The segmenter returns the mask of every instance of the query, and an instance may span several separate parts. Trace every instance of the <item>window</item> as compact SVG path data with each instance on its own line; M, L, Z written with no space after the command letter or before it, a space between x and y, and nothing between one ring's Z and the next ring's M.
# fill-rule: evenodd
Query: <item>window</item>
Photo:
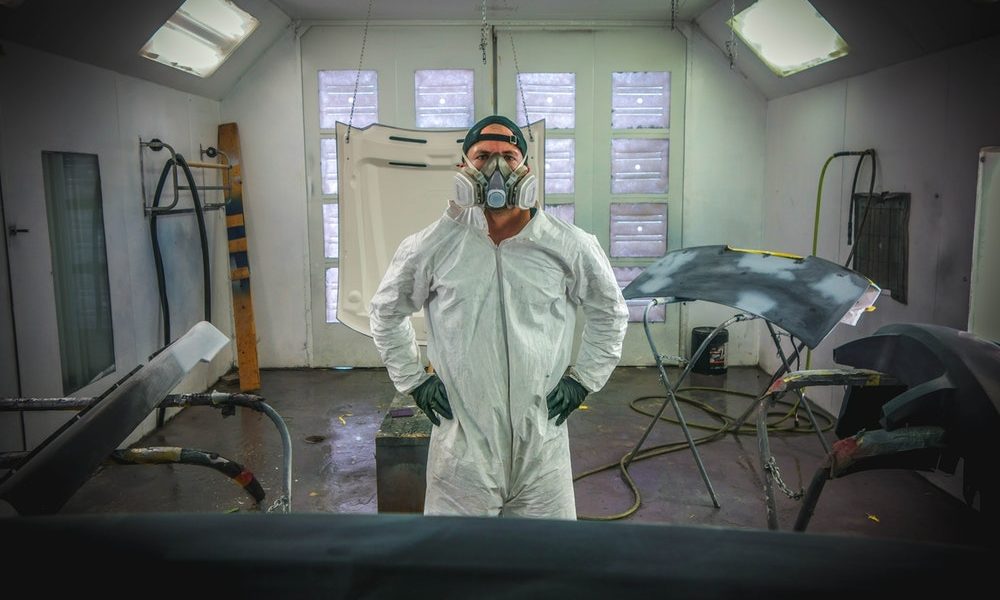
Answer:
M611 203L611 258L656 258L665 255L667 244L667 206L662 203Z
M211 76L242 42L253 33L259 23L257 19L237 6L230 0L186 0L170 18L156 31L139 52L141 56L168 66L203 78Z
M545 143L545 194L574 194L575 142L574 138L546 138Z
M550 204L545 207L545 212L550 215L555 217L567 223L575 223L575 204Z
M325 288L326 286L326 323L333 323L338 322L336 317L337 311L337 302L339 275L339 267L331 267L326 269Z
M98 159L97 155L43 151L42 158L56 304L57 327L59 336L63 394L69 394L114 371L115 363L111 304L103 218L103 207Z
M323 138L320 140L321 148L321 167L323 195L338 195L337 154L335 138L330 138Z
M576 73L521 73L518 78L517 115L517 124L522 125L542 119L546 120L546 129L571 129L575 127Z
M339 259L339 204L333 203L323 204L324 257L330 259Z
M343 70L337 71L319 71L320 129L335 129L336 122L350 123L354 127L365 127L378 121L378 80L376 71ZM351 112L352 106L354 110L352 119ZM355 98L355 88L357 84L357 93Z
M670 72L614 72L612 76L612 129L667 128L669 124L669 106Z
M612 140L612 176L611 193L616 194L666 194L668 190L668 163L669 141L664 139L647 139L617 138Z
M338 191L337 152L335 130L337 122L351 123L353 127L363 128L377 122L379 118L378 101L378 76L375 70L324 70L318 72L318 84L319 99L321 187L323 196L337 197ZM325 285L326 323L338 322L336 316L339 273L339 204L324 200L322 206Z
M468 128L474 124L474 75L472 70L447 69L449 70L417 70L414 77L415 83L415 97L416 127L421 128Z

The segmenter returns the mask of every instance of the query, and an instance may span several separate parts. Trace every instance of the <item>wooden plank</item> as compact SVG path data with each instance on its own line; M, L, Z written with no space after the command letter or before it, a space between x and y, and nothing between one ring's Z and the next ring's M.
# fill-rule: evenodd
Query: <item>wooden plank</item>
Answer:
M255 324L254 320L244 215L241 153L237 123L225 123L218 127L218 149L227 155L232 168L229 172L230 195L226 203L226 209L231 271L231 287L232 291L240 388L242 392L260 389L260 381Z

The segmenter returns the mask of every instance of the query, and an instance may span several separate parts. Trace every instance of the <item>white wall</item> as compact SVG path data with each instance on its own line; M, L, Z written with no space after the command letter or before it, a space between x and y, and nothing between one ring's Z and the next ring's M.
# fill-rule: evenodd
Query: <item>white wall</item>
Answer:
M162 346L162 331L148 221L143 212L139 168L138 139L161 138L190 160L198 160L199 145L215 145L220 103L4 41L5 56L0 61L0 162L6 214L20 210L27 201L45 203L40 161L44 150L93 153L99 156L117 368L115 373L76 392L77 396L95 396ZM174 339L202 318L201 263L197 229L193 215L162 217L161 240L165 252ZM213 323L228 336L232 331L224 221L221 212L207 213L213 274ZM30 282L14 280L15 316L19 331L55 327L56 318L44 298L17 300L18 288ZM25 396L62 395L49 381L58 382L58 363L26 362L22 356L22 368ZM227 348L209 365L199 365L176 390L180 392L204 390L232 365L233 350ZM51 413L28 415L28 448L36 444L68 416ZM149 195L166 155L147 153L146 183ZM26 279L50 279L47 269L21 275ZM152 428L151 417L129 440ZM43 352L58 357L58 348L43 348ZM190 200L183 199L179 207L190 207Z
M876 311L863 317L857 328L839 325L813 354L812 368L832 366L832 350L847 341L869 335L885 324L904 322L933 323L962 329L966 328L979 148L1000 141L1000 60L1000 37L993 38L771 101L767 107L764 243L768 247L802 254L810 252L817 183L823 162L836 151L874 148L878 154L877 191L909 192L911 196L908 302L906 306L886 296L879 299ZM856 159L836 159L828 170L824 187L818 256L843 263L849 254L845 234L850 186ZM815 389L809 394L835 413L840 409L841 391ZM761 339L761 364L770 370L778 365L768 340ZM863 169L858 188L868 183L868 168Z
M302 89L299 64L299 44L294 29L289 28L245 75L220 105L223 122L237 122L240 131L244 179L244 203L259 362L262 367L290 367L308 365L307 348L309 313L308 243Z
M761 248L764 177L764 158L766 99L736 70L731 70L725 55L694 25L688 35L688 94L686 106L686 126L683 235L683 247L724 244L746 248ZM758 327L751 323L730 326L726 361L731 365L755 365L758 361ZM687 305L680 346L685 349L690 343L690 332L693 327L717 325L738 312L731 308L706 302L695 302Z

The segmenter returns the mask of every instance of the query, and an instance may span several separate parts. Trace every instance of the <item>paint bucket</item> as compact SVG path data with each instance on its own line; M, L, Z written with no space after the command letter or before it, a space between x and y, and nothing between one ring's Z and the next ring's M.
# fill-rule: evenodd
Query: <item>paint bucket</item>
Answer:
M726 344L728 340L728 333L727 329L721 329L710 342L691 370L696 373L711 375L725 374L727 370L726 355ZM692 331L689 351L693 354L713 331L715 327L695 327Z

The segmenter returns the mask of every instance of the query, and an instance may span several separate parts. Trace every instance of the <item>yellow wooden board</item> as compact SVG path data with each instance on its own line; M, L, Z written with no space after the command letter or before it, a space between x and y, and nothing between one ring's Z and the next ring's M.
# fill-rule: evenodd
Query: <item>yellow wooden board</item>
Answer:
M250 274L243 197L241 152L237 123L226 123L218 127L218 149L227 156L231 166L227 179L230 187L226 204L226 219L229 244L232 294L237 348L237 359L240 387L242 393L260 389L260 379L255 326L250 281Z

